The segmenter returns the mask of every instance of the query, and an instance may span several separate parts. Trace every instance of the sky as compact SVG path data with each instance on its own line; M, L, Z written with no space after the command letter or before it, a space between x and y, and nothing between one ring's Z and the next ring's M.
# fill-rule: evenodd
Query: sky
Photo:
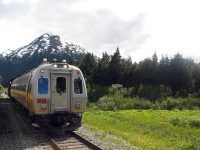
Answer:
M104 51L109 54L113 54L118 46L122 56L126 58L131 57L133 61L139 61L145 58L150 57L156 52L159 57L167 55L172 58L176 53L180 53L185 57L191 57L196 61L200 61L200 11L199 7L200 1L196 0L0 0L0 53L7 49L16 49L29 43L44 33L50 33L58 35L67 42L72 42L80 45L89 51L100 57Z

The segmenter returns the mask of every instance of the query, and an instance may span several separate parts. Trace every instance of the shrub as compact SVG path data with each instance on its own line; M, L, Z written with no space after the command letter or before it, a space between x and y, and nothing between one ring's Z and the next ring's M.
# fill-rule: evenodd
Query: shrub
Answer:
M175 96L176 97L186 97L184 98L188 97L188 91L185 89L179 89L181 90L177 90Z
M161 99L166 98L172 95L172 93L171 88L168 87L164 85L154 85L156 86L150 85L145 85L141 84L138 90L138 95L142 98L148 99L154 101L154 103L157 99Z
M136 96L134 97L135 94L137 90L133 87L134 88L117 88L119 89L104 87L95 85L89 85L89 87L88 92L89 90L88 96L90 100L90 102L95 102L95 105L101 110L112 110L114 111L118 109L122 110L129 109L160 109L171 110L176 109L180 110L187 109L199 109L200 107L200 98L195 98L190 94L189 98L184 98L176 97L178 98L170 97L166 97L170 95L171 95L171 89L163 85L158 85L153 94L154 86L149 86L143 85L141 84L138 90L139 94L140 92L140 97ZM152 99L142 98L142 95L147 95L144 97L149 97L153 98L157 97L158 99L152 101ZM99 99L98 101L95 99Z
M132 108L137 109L150 109L154 108L154 104L151 102L147 100L141 99L139 100L135 100L134 103L134 107Z
M107 111L113 111L117 109L116 106L116 100L112 97L108 96L104 96L102 97L101 97L97 103L97 105L99 108L99 109Z
M195 118L189 119L182 117L175 117L177 118L172 118L170 121L171 124L175 126L186 127L193 127L200 128L200 119L199 118Z
M99 99L99 100L96 104L100 110L111 111L115 111L119 109L119 110L136 109L150 109L155 108L154 104L151 101L138 98L139 97L131 98L123 98L115 96L104 96Z
M87 110L90 111L95 111L99 110L98 106L96 105L94 104L96 103L87 103Z
M196 120L198 119L192 119L194 120L190 120L190 126L191 126L195 127L200 128L200 119Z
M165 100L162 100L162 102L160 104L161 109L171 110L174 109L180 109L180 101L177 101L179 100L171 97L169 97Z
M176 117L178 118L174 118L170 120L170 123L175 126L180 126L184 127L188 126L188 122L184 119L180 118Z
M95 102L101 97L107 94L108 94L108 87L105 86L105 87L97 85L89 85L88 83L87 88L88 92L88 96L89 102Z

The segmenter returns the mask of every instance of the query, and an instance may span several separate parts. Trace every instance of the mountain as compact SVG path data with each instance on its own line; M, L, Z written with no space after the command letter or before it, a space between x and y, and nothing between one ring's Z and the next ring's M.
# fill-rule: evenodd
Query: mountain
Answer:
M54 35L49 33L45 33L31 42L30 44L26 45L15 50L7 50L1 54L0 55L0 83L4 81L4 83L18 75L21 74L26 71L32 69L36 67L41 63L42 63L43 58L47 58L48 61L52 61L54 57L55 58L59 61L63 61L61 60L66 59L67 63L72 64L78 64L84 57L86 53L86 50L82 47L76 44L64 42L63 41L58 35Z
M8 57L12 59L14 57L22 58L23 57L30 57L34 55L43 54L47 53L50 54L66 54L72 57L76 56L77 55L84 55L86 50L80 46L76 44L64 42L61 40L60 36L47 33L46 33L42 35L34 40L34 41L27 45L22 47L15 50L8 50L1 54L5 57Z

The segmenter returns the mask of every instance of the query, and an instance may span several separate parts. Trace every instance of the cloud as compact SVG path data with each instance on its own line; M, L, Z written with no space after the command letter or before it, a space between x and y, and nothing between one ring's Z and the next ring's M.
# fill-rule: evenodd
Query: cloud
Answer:
M0 1L0 18L15 19L19 16L26 14L30 9L30 3L27 1L13 1L9 0L11 1L6 0L8 1L3 0L5 1Z
M91 11L78 11L71 9L75 3L63 1L58 2L54 0L43 1L38 4L37 10L34 15L38 23L41 23L39 28L40 32L47 30L55 32L60 35L71 41L81 44L85 47L93 52L101 55L102 51L110 50L112 54L118 45L123 49L124 49L127 55L131 53L128 52L135 50L141 46L146 40L149 36L143 32L143 22L145 18L145 13L141 13L136 16L130 20L124 20L116 15L108 9L99 9ZM78 0L75 2L78 3Z
M140 13L136 15L132 19L126 20L118 16L107 8L101 8L84 11L78 9L74 9L78 4L83 3L82 0L39 0L33 4L33 0L23 1L24 0L19 1L7 0L10 2L7 4L0 2L0 16L7 20L11 19L11 17L15 19L15 22L11 22L14 27L16 23L18 28L14 28L18 31L14 37L22 37L21 42L17 42L22 44L22 41L27 36L29 40L32 38L32 40L38 36L46 32L51 32L59 35L67 40L81 45L92 52L100 56L102 53L102 51L108 51L108 53L112 54L119 45L122 55L126 56L132 54L130 53L140 48L149 37L149 35L143 32L143 26L146 15L145 13ZM84 2L89 2L84 5L86 8L90 1L86 0ZM19 35L20 31L24 34Z

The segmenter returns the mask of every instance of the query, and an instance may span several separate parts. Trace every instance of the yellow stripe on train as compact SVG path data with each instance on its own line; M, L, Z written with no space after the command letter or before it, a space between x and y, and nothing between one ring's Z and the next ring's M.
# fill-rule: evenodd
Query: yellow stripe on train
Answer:
M23 91L17 90L12 90L11 92L11 96L12 94L14 98L19 101L23 103L21 104L24 104L24 106L28 108L29 106L29 110L32 112L34 112L33 102L33 98L31 94L29 92L28 96L27 93ZM28 104L28 106L26 105L25 104ZM27 103L26 102L27 100Z

